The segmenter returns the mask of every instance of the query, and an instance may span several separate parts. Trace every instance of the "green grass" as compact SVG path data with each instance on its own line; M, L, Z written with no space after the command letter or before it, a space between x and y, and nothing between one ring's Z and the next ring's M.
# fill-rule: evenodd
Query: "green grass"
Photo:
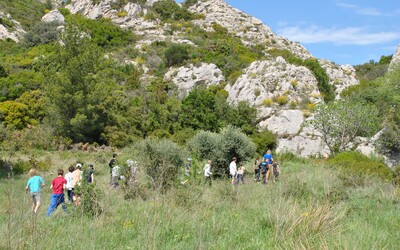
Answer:
M25 249L212 249L359 249L395 249L400 239L399 190L390 183L368 177L359 185L349 185L340 177L339 170L308 160L294 160L283 163L280 183L265 185L253 183L251 173L246 176L247 183L233 188L227 180L214 181L211 188L200 185L177 186L162 195L148 189L146 200L138 199L124 200L123 190L108 190L109 173L107 153L69 153L63 152L51 154L53 166L50 172L42 174L48 187L54 175L54 170L59 167L66 169L68 165L77 161L94 162L96 174L96 184L105 194L100 200L104 210L102 214L96 217L89 217L82 215L79 209L69 205L67 215L59 207L50 219L45 216L49 201L50 191L47 187L43 192L43 204L35 218L30 213L30 196L24 193L24 187L28 177L23 175L11 180L0 180L0 233L3 239L0 243L0 248ZM146 177L140 172L140 182L145 185ZM121 157L127 157L128 151L120 153Z

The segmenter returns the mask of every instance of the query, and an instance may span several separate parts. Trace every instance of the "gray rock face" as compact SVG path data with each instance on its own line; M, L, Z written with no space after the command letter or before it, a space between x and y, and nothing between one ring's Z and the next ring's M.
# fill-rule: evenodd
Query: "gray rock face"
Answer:
M58 9L54 9L56 10L53 10L43 16L42 19L43 22L58 22L62 24L65 23L65 19L63 15L60 13Z
M394 68L399 66L400 64L400 44L397 48L396 53L394 54L389 66L389 70L393 70Z
M335 89L336 99L340 99L340 95L342 91L351 86L358 85L359 83L358 79L356 77L356 72L354 68L350 65L337 65L329 61L325 60L319 60L319 61L321 65L326 71L330 79L329 83L335 87Z
M208 86L215 85L225 81L225 79L221 71L216 65L212 64L201 63L200 65L196 66L192 64L191 65L178 68L172 68L167 72L165 76L165 80L174 82L177 85L181 92L181 97L185 97L195 86L202 85Z
M11 27L8 27L2 24L0 24L0 40L7 39L11 39L17 42L21 39L22 39L25 33L26 33L19 22L15 20L12 19L11 15L0 12L0 18L1 18L8 21L11 25Z
M276 150L277 153L285 152L289 152L306 157L313 156L327 157L329 154L329 150L323 142L319 133L312 128L308 127L304 127L302 131L297 135L296 135L291 138L280 138L278 146Z
M259 124L261 128L265 127L273 133L281 137L298 134L301 130L304 120L303 112L299 110L282 110L268 119L263 121Z
M318 103L322 101L320 93L317 86L317 81L310 71L305 67L288 64L281 56L274 60L253 62L244 72L233 85L227 85L225 89L229 92L228 101L235 104L241 101L247 101L250 105L258 107L264 105L277 106L298 105L304 98L308 98L313 103ZM286 104L278 104L280 98L287 98Z

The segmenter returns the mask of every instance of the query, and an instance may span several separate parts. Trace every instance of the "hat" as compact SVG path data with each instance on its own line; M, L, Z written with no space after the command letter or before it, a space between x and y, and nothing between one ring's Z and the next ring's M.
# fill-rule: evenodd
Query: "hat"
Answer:
M113 153L113 157L117 156L117 153Z
M192 161L192 158L189 158L186 160L191 161Z
M76 163L76 168L82 168L82 164L78 163L77 165Z
M92 167L95 166L91 163L87 165L90 167Z

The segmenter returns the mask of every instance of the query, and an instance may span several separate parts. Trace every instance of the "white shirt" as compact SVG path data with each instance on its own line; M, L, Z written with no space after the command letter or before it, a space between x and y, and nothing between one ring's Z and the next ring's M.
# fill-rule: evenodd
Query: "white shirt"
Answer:
M114 166L112 169L112 177L119 177L119 166Z
M73 181L74 177L73 179L73 174L74 173L70 172L65 175L65 179L67 180L66 187L68 190L72 190L73 187L74 189Z
M237 172L236 162L234 161L231 162L229 167L231 176L235 176Z
M210 177L211 173L211 165L207 163L204 168L204 173L205 177Z

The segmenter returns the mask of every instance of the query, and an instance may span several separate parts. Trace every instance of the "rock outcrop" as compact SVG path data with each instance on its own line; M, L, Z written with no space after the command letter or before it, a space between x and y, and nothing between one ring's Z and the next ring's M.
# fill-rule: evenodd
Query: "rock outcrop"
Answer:
M17 42L21 40L26 32L18 21L12 19L11 15L0 12L0 19L2 20L0 23L0 40L9 39L13 40Z
M237 80L233 85L227 85L225 89L229 92L228 102L235 104L241 101L246 101L252 106L286 106L290 105L295 106L299 105L305 98L309 99L310 103L318 103L322 101L320 93L317 86L317 81L311 72L305 67L288 64L282 57L278 57L267 61L257 61L252 63Z
M334 86L335 89L336 99L339 99L342 91L351 86L357 85L360 83L359 82L356 76L356 70L350 65L337 65L327 60L319 60L319 61L321 65L326 71L329 77L330 81L329 83Z
M393 56L389 66L389 70L391 70L400 65L400 44L397 48L396 52Z
M62 15L58 9L54 9L56 10L53 10L43 16L42 19L43 22L57 22L61 24L65 23L65 19L63 15Z
M202 63L198 66L191 64L191 65L178 68L173 68L169 70L165 76L165 80L174 82L177 85L181 92L181 97L185 97L195 86L202 85L208 86L215 85L225 81L225 79L222 72L217 66L213 64Z

